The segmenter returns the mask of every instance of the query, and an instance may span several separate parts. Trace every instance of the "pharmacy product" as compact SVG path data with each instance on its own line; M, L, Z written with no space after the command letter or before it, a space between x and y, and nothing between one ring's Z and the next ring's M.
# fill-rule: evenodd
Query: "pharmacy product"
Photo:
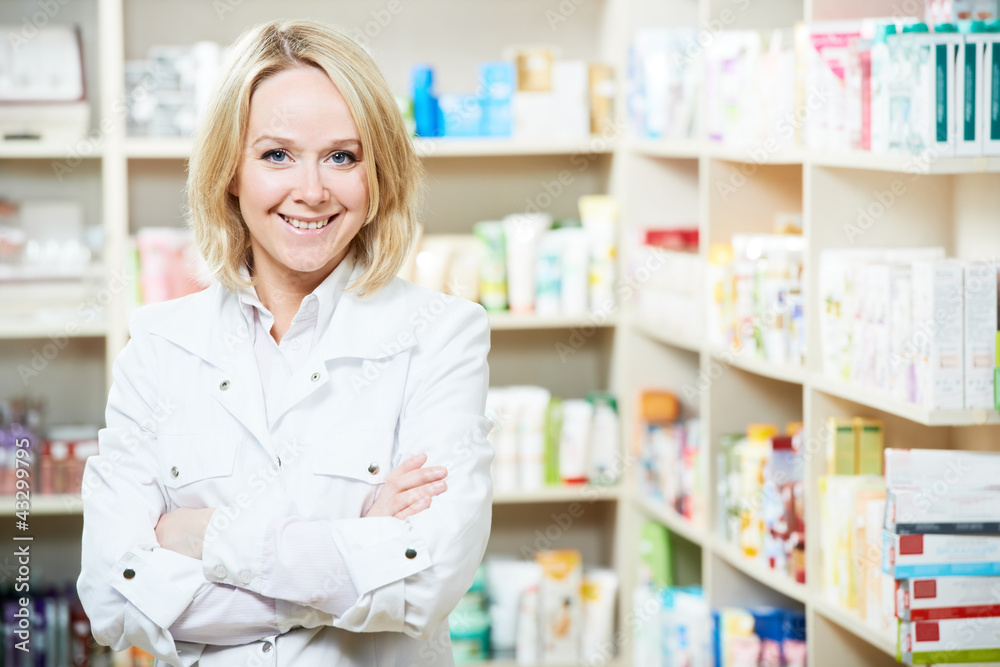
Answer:
M920 577L955 576L979 576L1000 575L1000 536L948 535L923 534L919 535L898 535L884 530L883 535L883 572L897 579Z
M508 299L511 312L526 313L533 311L536 283L536 270L538 246L542 234L552 226L552 218L549 214L535 213L522 213L506 216L503 222L506 247Z
M495 657L499 659L509 659L514 657L517 640L517 630L519 606L523 592L533 587L537 588L541 578L541 568L537 563L530 561L490 558L485 563L490 603L489 608L491 624L491 634L490 639Z
M956 156L977 156L982 154L984 147L981 117L983 110L983 98L984 82L983 69L986 46L991 39L990 35L986 34L986 26L982 20L974 20L969 27L969 32L963 35L965 41L959 45L956 66L956 102L958 106Z
M913 261L913 298L914 340L916 355L915 366L918 404L929 409L960 409L964 408L963 391L963 264L958 260Z
M982 119L983 153L990 156L1000 156L1000 30L998 22L994 21L991 25L991 39L986 43L985 48L983 70L983 96Z
M615 288L617 256L617 245L619 210L618 203L614 198L606 195L586 195L579 199L579 209L581 220L589 242L589 281L590 287L589 300L591 311L609 313L615 309Z
M488 62L480 65L479 73L481 86L480 101L482 112L480 135L493 137L509 137L512 133L512 118L511 101L516 83L516 72L512 63L504 62Z
M551 317L559 314L561 307L561 269L564 238L557 230L545 232L541 237L538 247L536 274L535 314L541 317Z
M998 299L997 280L997 265L987 263L967 263L964 267L964 400L966 409L992 409L994 404L994 366L997 326Z
M571 399L563 401L563 427L560 445L559 460L560 475L563 483L579 483L586 482L589 469L589 459L593 413L593 405L585 400Z
M579 662L583 627L583 615L581 595L582 575L582 560L580 552L573 550L542 551L535 555L535 561L542 567L542 576L538 595L540 625L541 663L575 664Z
M582 660L587 664L598 664L613 657L614 653L613 632L615 621L614 611L619 583L617 572L607 569L589 569L584 572L581 592L583 616L582 647Z
M927 489L939 494L946 492L950 488L976 489L981 488L1000 489L1000 453L957 450L911 449L886 449L884 453L885 459L885 482L888 487L896 489L904 488Z
M603 392L595 392L587 395L587 400L593 407L593 418L591 430L591 447L589 461L589 480L591 484L613 484L618 483L622 466L620 446L620 432L616 401L613 395Z
M1000 617L909 622L900 620L896 656L897 660L911 664L987 662L1000 661Z
M483 259L480 272L480 302L487 311L501 311L507 309L507 286L506 247L504 227L503 223L498 221L485 221L474 224L474 233L483 245Z
M549 390L539 387L526 386L509 388L509 393L519 405L518 436L518 468L519 488L523 490L539 489L545 485L545 429L546 417L551 397Z
M903 579L895 581L895 608L897 618L907 621L919 621L1000 616L1000 577L935 577L933 578Z
M581 228L562 228L556 231L562 238L560 308L563 316L580 316L588 313L589 301L589 246L586 232Z
M913 534L1000 534L1000 490L967 488L959 484L934 484L922 489L889 489L885 517L885 528L900 535Z

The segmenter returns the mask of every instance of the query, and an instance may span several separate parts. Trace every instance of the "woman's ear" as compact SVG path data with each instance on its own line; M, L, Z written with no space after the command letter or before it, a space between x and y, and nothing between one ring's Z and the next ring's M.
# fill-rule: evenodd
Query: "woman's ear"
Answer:
M238 198L239 196L239 189L237 184L237 180L235 177L229 184L227 188L228 193Z

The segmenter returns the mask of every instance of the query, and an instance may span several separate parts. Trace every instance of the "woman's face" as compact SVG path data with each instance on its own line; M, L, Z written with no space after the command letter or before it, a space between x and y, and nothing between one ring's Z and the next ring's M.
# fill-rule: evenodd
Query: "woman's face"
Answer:
M255 274L267 281L318 283L330 273L346 255L350 242L364 223L369 201L366 168L358 131L348 107L336 86L322 70L304 66L283 71L262 81L250 99L249 121L241 160L228 192L238 197L242 216L250 232Z

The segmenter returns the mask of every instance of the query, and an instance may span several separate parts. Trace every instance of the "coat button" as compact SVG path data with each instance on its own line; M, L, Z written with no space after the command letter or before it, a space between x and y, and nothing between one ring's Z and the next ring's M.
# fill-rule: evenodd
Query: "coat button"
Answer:
M317 382L320 378L321 377L319 372L316 372L312 374L311 379L313 382Z
M263 651L261 652L267 653L271 651L272 645L270 642L265 642L262 646L261 650Z
M412 548L408 548L405 552L405 556L409 559L413 559L417 556L417 552L413 549Z
M373 475L378 474L380 470L380 466L376 462L372 462L368 467L368 472Z
M225 579L228 573L226 569L223 565L219 564L214 568L213 573L217 579Z
M223 380L220 384L219 386L220 390L226 391L230 386L230 384L231 384L229 380Z
M249 585L252 580L252 573L248 570L242 570L240 573L240 581L245 585Z
M130 569L125 569L123 573L123 577L128 580L132 580L135 576L135 572L133 569L129 568Z
M175 466L171 468L170 473L173 478L175 478L179 477L180 472L178 468Z

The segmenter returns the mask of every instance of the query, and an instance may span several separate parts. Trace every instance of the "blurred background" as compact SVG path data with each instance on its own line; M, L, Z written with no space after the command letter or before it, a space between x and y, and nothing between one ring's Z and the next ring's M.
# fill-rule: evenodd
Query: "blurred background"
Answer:
M450 621L455 660L503 665L870 665L1000 659L1000 642L956 626L939 628L949 649L914 650L910 614L893 603L904 576L882 564L884 509L895 488L885 451L905 447L971 455L998 448L997 256L1000 251L1000 63L996 0L0 0L0 525L4 644L1 665L153 665L139 650L114 653L94 643L74 590L80 559L82 471L103 426L112 363L128 339L127 318L136 307L197 292L208 284L186 223L186 166L195 129L234 39L253 24L276 18L310 18L335 24L369 50L384 72L428 173L418 241L401 276L415 283L484 304L492 320L490 416L496 421L493 528L485 566ZM31 653L18 650L20 597L29 594ZM32 536L28 572L14 550Z

